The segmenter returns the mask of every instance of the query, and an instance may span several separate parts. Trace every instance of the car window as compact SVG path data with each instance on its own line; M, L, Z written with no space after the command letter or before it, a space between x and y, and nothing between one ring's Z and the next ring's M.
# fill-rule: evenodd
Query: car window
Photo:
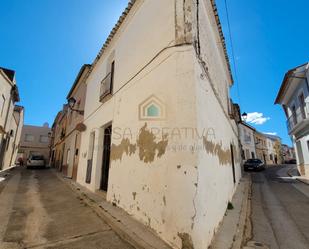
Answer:
M250 159L248 160L247 161L247 162L252 163L261 163L262 161L258 159Z
M45 158L42 156L32 156L31 160L42 160Z

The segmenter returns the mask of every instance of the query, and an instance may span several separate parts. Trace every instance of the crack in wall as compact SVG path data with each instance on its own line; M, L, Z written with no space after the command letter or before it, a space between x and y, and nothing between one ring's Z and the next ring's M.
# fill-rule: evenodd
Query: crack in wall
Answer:
M191 218L192 221L191 228L193 231L195 219L197 214L197 210L195 200L197 196L198 188L199 176L199 172L197 167L196 169L197 173L197 177L196 182L194 185L195 185L195 193L193 199L194 214Z

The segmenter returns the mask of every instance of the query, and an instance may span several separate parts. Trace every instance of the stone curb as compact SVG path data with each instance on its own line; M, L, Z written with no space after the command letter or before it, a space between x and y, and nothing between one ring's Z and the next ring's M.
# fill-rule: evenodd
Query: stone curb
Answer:
M0 174L4 173L4 172L12 170L16 168L16 167L20 167L16 165L15 165L13 166L12 166L3 170L0 170Z
M245 186L244 196L241 209L241 212L238 224L238 229L236 233L234 238L234 242L232 246L232 249L238 249L243 247L249 240L252 236L251 214L251 201L252 185L252 181L251 176L250 174L243 177L247 180L247 184Z
M295 178L296 180L303 183L307 185L309 185L309 180L304 180L300 178ZM292 168L288 170L287 173L290 177L295 177L295 175L294 175L290 172L294 170L294 168Z
M129 214L107 202L102 200L103 199L99 195L89 191L84 187L73 181L69 178L67 178L60 173L53 169L50 170L75 193L79 199L89 206L103 221L107 223L118 236L130 244L137 249L173 249L162 240L152 231L150 229L131 217Z
M249 241L252 236L251 227L251 222L250 218L251 214L251 187L252 183L250 174L245 174L241 179L239 183L232 199L232 202L234 206L234 209L228 210L222 221L216 234L215 235L211 244L209 247L211 249L240 249Z

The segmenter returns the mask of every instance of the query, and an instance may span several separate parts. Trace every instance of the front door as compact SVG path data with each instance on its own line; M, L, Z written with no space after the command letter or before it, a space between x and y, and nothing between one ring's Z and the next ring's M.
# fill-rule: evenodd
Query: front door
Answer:
M102 166L101 180L100 189L104 191L107 191L108 185L108 181L110 162L110 154L111 142L112 126L110 126L104 129L103 155Z
M75 137L74 154L73 165L72 178L75 182L77 178L78 163L79 161L79 150L80 140L80 136L78 132Z

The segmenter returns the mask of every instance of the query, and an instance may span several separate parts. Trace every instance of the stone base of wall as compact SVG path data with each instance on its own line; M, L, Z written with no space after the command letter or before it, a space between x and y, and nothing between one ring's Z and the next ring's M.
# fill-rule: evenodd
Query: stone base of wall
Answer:
M309 164L302 164L298 165L298 170L301 176L304 177L308 178L309 180Z

